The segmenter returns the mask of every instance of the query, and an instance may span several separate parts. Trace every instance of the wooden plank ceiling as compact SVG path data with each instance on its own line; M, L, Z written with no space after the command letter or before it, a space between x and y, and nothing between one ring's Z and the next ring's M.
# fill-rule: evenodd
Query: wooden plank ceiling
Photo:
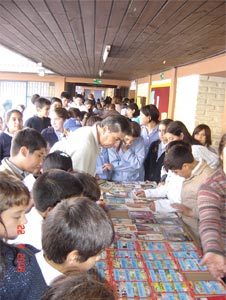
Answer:
M0 0L0 44L5 46L37 62L42 62L45 67L61 75L97 78L99 69L104 70L102 78L132 79L139 78L175 67L191 63L222 53L226 51L226 22L225 15L226 7L225 0L61 0ZM105 65L102 59L103 51L106 45L113 46Z

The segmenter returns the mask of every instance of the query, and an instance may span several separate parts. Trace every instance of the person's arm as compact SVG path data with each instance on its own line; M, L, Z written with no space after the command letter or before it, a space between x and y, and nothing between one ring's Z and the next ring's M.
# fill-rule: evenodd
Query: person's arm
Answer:
M223 239L221 233L222 227L221 218L221 214L223 206L223 198L218 194L216 190L213 190L209 184L205 184L201 186L198 195L199 223L199 231L204 254L202 261L202 264L207 266L211 274L217 279L224 277L226 270L226 260L224 254L224 244Z
M197 161L201 161L199 160L201 159L205 160L210 167L214 169L216 169L217 168L219 164L219 160L218 155L210 151L207 147L199 145L193 145L192 148L192 153L194 157Z

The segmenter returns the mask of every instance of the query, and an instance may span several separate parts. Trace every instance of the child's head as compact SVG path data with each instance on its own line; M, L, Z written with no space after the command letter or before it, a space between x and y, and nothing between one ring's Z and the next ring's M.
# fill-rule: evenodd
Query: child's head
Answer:
M38 116L41 117L48 117L49 112L51 103L50 100L49 100L45 98L42 97L38 98L35 102L35 104Z
M19 110L15 109L11 110L6 113L6 119L5 121L7 129L10 134L14 134L15 133L23 128L23 115Z
M130 103L127 109L127 117L131 119L139 116L140 115L140 111L136 103Z
M64 108L56 108L55 110L51 112L51 124L55 131L63 132L64 128L63 127L65 121L68 117L68 113L66 109Z
M94 278L95 277L86 272L73 275L66 276L63 275L59 277L52 283L50 288L45 294L42 298L42 300L75 300L73 299L86 300L92 299L101 300L115 300L115 297L111 287L107 283L103 283Z
M15 163L23 170L32 173L37 169L41 168L44 156L46 152L47 145L45 140L39 132L34 129L30 128L26 128L17 132L12 140L11 149L11 154L10 152L11 159Z
M160 114L158 109L155 105L151 104L149 105L143 106L140 111L140 124L143 125L148 125L148 123L153 122L157 124L159 120L159 116Z
M8 173L0 172L0 232L0 237L3 238L15 239L18 235L18 226L26 224L27 221L25 217L25 211L28 206L30 198L30 194L26 186L19 180L13 176L6 174Z
M43 172L45 172L52 169L60 169L66 171L72 171L73 167L72 164L72 160L70 156L64 152L58 150L48 154L45 158L43 162L42 168Z
M124 143L128 146L130 146L139 136L140 138L141 133L141 129L140 125L136 122L135 121L131 121L130 124L130 129L131 133L130 134L125 136L124 141Z
M101 191L97 181L95 177L94 177L88 173L82 172L76 172L77 171L73 172L73 174L75 177L79 179L83 187L83 190L82 195L89 198L90 200L97 201L99 200L101 195Z
M44 218L52 208L59 202L63 199L69 198L73 196L81 196L83 189L83 187L81 183L78 178L71 174L67 172L62 170L58 170L54 169L55 170L50 170L44 173L38 177L33 186L32 192L32 196L34 201L34 204L36 208Z
M211 135L211 131L209 126L205 124L199 124L194 130L192 135L194 139L195 139L201 143L203 145L208 147L212 144Z
M62 103L61 99L56 97L52 97L51 100L51 110L55 110L57 108L62 108Z
M85 271L93 267L100 258L100 252L113 243L114 235L114 230L112 222L103 209L99 207L96 203L84 197L74 197L70 199L61 201L48 215L46 219L43 221L42 230L42 245L45 257L54 264L60 265L64 272L76 270Z
M166 169L173 170L171 171L178 175L185 178L189 178L191 176L192 168L193 170L194 157L193 157L190 145L179 141L177 142L175 141L171 143L175 143L173 145L169 145L167 149L164 161L164 165Z
M165 143L166 141L165 135L166 131L167 128L170 123L174 121L171 119L163 119L165 120L161 120L159 123L158 128L159 137L160 141Z

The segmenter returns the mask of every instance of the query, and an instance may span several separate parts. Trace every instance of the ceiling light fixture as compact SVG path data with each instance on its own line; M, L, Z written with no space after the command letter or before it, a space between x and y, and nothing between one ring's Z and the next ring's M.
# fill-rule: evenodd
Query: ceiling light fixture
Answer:
M108 57L109 53L111 49L111 45L106 45L106 46L103 53L103 62L105 63Z
M37 72L39 76L44 77L45 75L45 69L42 65L42 62L38 62L40 63L37 63Z
M103 70L99 70L99 76L102 77L104 71Z

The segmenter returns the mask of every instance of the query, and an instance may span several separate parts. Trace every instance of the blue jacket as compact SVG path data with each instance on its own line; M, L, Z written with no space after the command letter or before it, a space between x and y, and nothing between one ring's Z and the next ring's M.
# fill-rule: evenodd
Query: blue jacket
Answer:
M25 245L26 248L22 249L18 249L12 245L7 244L0 240L0 250L1 255L0 260L4 259L5 263L5 269L3 275L0 280L0 300L40 300L43 293L47 290L47 286L44 279L36 259L35 254L38 250L33 247L29 245Z
M11 146L12 136L11 136L8 134L4 132L3 131L0 135L0 160L1 162L3 158L11 156L10 155L10 150Z
M143 138L139 136L133 143L125 153L121 148L118 152L115 148L108 149L109 159L110 163L113 165L112 178L113 181L144 181L144 167L143 165L145 157L145 147Z
M56 135L54 128L52 127L48 127L50 128L47 128L43 130L42 130L41 134L44 138L48 144L50 148L59 140L57 134Z

